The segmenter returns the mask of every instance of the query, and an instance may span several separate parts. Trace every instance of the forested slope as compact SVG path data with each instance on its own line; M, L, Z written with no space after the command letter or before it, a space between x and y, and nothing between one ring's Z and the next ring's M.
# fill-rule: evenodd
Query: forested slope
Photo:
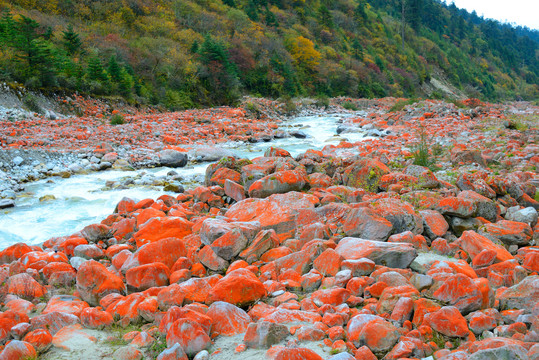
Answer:
M539 95L539 32L498 23L433 0L197 0L0 0L0 81L21 83L29 88L72 91L101 96L121 96L134 102L164 105L171 109L233 103L242 94L270 97L295 96L407 97L422 96L440 97L442 92L425 90L432 76L441 74L453 85L469 96L492 100L513 99L536 99Z

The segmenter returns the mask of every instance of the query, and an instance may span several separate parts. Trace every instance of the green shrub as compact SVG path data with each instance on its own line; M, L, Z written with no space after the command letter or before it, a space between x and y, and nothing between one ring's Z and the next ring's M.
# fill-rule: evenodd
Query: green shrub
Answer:
M394 112L401 111L403 110L405 106L415 104L413 103L417 102L417 99L410 99L408 100L401 100L394 104L389 110L390 113Z
M110 125L120 125L125 123L125 119L124 119L123 115L119 114L115 114L111 116L109 120Z
M430 156L429 151L430 146L430 142L427 135L424 127L421 127L419 131L419 142L414 150L414 164L426 167L429 167L433 165L434 161Z
M320 95L316 100L315 105L318 107L322 107L325 109L327 109L328 108L330 104L330 100L327 96L323 95Z
M30 111L37 113L42 113L42 109L38 103L38 101L37 97L29 93L24 96L23 100L22 100L25 107Z
M342 105L343 108L348 110L357 111L358 109L358 107L353 102L349 101L345 101Z

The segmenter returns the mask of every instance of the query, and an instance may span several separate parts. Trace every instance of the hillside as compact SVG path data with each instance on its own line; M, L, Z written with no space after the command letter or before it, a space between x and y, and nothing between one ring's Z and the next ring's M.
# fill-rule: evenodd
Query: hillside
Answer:
M489 20L434 0L405 0L403 29L401 0L312 0L213 0L191 1L177 0L69 1L47 0L0 0L0 80L9 83L17 82L34 89L73 92L102 96L121 96L134 103L162 105L175 109L234 103L241 94L276 98L300 96L401 97L456 97L460 94L490 100L519 99L537 99L539 95L539 33L525 28L515 28Z

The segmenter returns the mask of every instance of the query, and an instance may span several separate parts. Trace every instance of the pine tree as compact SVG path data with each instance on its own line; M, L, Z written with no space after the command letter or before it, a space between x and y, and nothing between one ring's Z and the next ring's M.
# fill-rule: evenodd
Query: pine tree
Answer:
M227 5L231 7L234 7L235 9L236 5L235 0L223 0L223 4Z
M320 24L329 28L333 28L334 27L333 18L331 13L325 4L324 4L319 7L318 11L318 15Z
M103 66L100 59L96 56L93 56L89 59L88 64L87 71L88 77L90 80L99 81L103 82L107 80L107 75L104 70Z
M116 55L114 55L110 57L107 70L109 75L110 76L112 81L116 83L119 83L122 76L121 72L122 70L116 59Z
M68 54L72 56L76 54L80 51L82 46L82 42L80 39L79 35L74 31L73 26L69 23L67 30L63 32L63 45L66 50Z

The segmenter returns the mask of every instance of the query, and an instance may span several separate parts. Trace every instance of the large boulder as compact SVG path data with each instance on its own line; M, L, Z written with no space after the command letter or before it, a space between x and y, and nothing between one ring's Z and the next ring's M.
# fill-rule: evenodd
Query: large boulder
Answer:
M417 256L417 252L411 243L391 243L361 239L361 238L346 237L341 240L335 250L340 255L347 260L352 259L369 258L377 264L387 266L391 268L407 268Z
M171 167L175 168L179 167L183 167L187 164L188 158L186 153L171 149L165 149L158 153L160 165L163 166Z
M76 280L76 287L81 296L81 298L92 306L96 306L99 304L99 300L105 296L112 293L125 294L125 286L121 278L110 271L102 264L92 260L90 260L85 262L79 267Z

